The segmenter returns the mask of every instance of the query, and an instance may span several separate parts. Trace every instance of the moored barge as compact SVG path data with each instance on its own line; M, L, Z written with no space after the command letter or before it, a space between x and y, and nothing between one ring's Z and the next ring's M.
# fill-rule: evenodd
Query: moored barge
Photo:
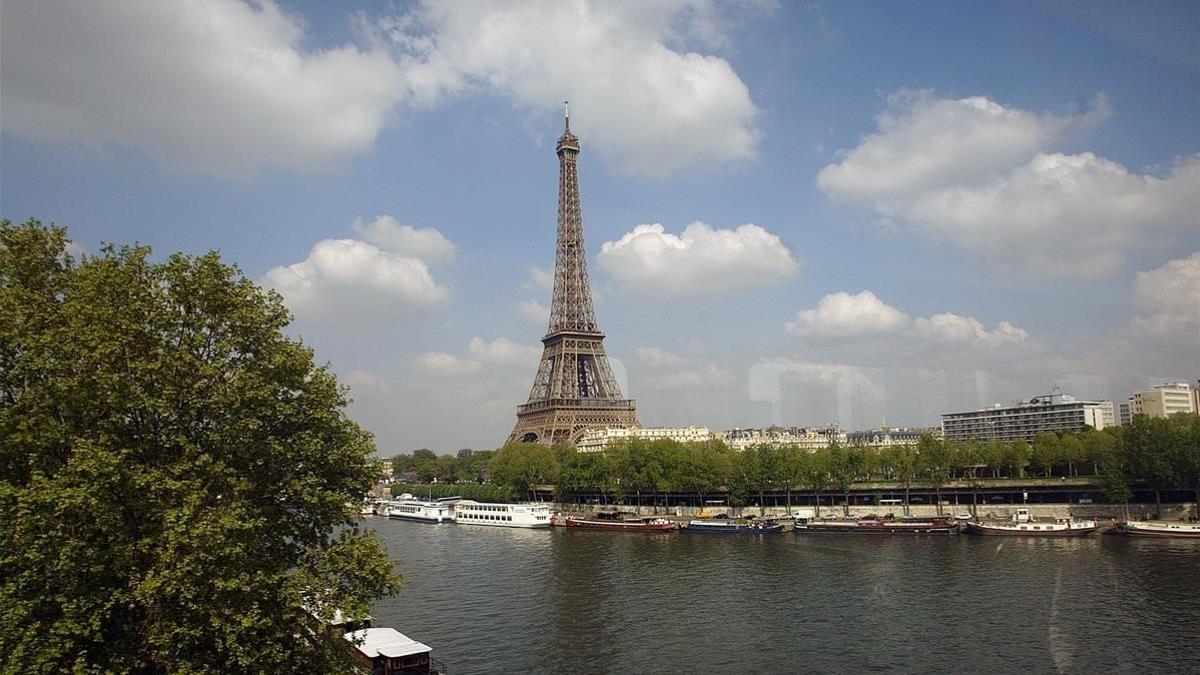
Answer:
M966 523L968 534L991 536L1059 537L1078 537L1090 535L1099 529L1098 523L1091 519L1076 519L1072 517L1059 517L1052 521L1040 521L1032 519L1027 509L1017 509L1009 521L991 522L973 521Z
M1117 523L1116 530L1119 535L1134 537L1165 538L1183 538L1200 539L1200 523L1194 522L1164 521L1126 521Z
M797 522L794 531L798 533L841 533L864 534L958 534L961 525L955 520L950 518L908 519L888 519L866 518L855 520L813 520L805 522Z
M743 522L723 520L691 520L681 527L691 532L718 533L776 533L782 531L783 525L776 522Z
M602 529L606 530L659 532L676 530L677 526L674 522L666 519L653 517L644 517L633 519L626 519L613 516L609 514L597 514L596 518L585 518L570 516L561 519L564 525L569 528Z

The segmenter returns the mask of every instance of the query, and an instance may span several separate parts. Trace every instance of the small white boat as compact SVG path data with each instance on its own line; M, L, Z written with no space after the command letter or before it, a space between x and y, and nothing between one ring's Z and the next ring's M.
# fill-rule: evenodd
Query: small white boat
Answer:
M966 523L967 533L976 535L995 536L1074 537L1088 535L1096 531L1099 527L1096 521L1091 519L1076 519L1072 517L1060 517L1050 521L1039 521L1031 518L1028 509L1022 508L1016 511L1009 521L991 522L973 521Z
M1191 538L1200 539L1200 523L1196 522L1166 521L1126 521L1117 523L1117 532L1122 535L1136 537L1176 538Z
M413 499L402 500L386 501L382 503L379 509L379 514L393 519L406 520L435 524L454 523L454 501L425 501Z
M454 519L457 524L523 528L537 528L550 527L551 522L550 506L545 504L516 504L484 503L471 500L461 500L454 503Z

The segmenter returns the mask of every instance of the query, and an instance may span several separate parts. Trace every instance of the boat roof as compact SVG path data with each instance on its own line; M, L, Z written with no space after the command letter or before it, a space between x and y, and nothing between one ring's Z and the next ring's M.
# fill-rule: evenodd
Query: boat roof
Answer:
M350 642L362 653L369 658L380 656L391 658L401 657L421 653L427 653L433 651L429 646L411 639L393 628L368 628L360 630L348 632L342 637ZM353 644L360 640L362 644Z

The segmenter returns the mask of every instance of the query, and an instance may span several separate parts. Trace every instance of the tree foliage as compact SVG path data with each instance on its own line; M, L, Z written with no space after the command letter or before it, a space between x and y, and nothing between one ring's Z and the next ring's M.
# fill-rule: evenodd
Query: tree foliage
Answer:
M361 499L376 478L371 436L345 416L346 394L327 367L314 366L312 351L282 333L290 318L277 294L264 292L213 253L196 257L177 255L155 264L147 247L106 247L101 254L78 261L67 254L64 229L0 221L0 608L0 670L7 672L330 672L348 668L345 646L322 631L310 614L365 613L371 600L398 591L400 581L378 540L355 529L347 504Z

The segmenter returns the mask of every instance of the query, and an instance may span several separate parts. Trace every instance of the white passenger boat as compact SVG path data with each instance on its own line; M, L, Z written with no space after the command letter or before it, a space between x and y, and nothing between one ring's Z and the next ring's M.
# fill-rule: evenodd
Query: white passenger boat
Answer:
M1117 532L1122 535L1136 537L1155 537L1188 538L1200 539L1200 523L1194 522L1166 521L1125 521L1117 524Z
M471 500L462 500L455 503L455 520L457 524L528 528L550 527L550 507L545 504L514 504L484 503Z
M380 514L395 519L422 522L434 524L454 523L454 501L425 501L412 499L384 501L380 507Z
M1009 521L991 522L971 521L966 524L968 534L996 536L1072 537L1089 535L1100 527L1094 519L1076 519L1072 517L1059 517L1051 521L1041 521L1031 518L1028 509L1021 508L1014 513Z

